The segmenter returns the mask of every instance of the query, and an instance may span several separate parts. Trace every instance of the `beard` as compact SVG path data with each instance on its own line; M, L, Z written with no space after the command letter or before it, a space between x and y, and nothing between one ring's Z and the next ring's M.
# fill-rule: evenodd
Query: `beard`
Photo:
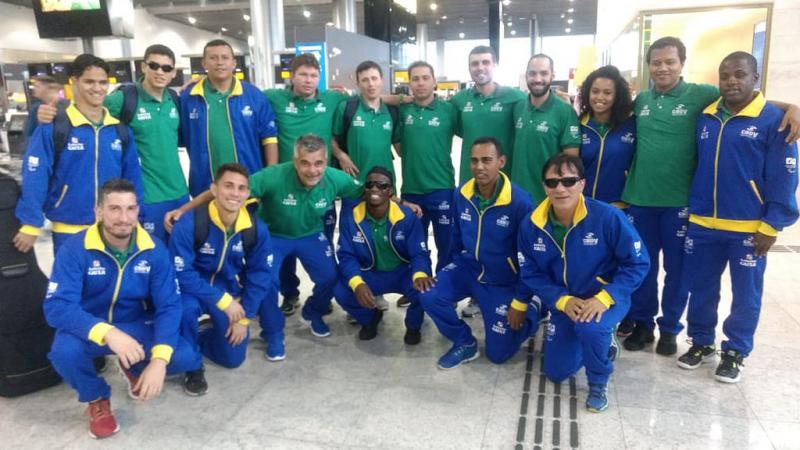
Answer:
M535 97L542 97L546 95L549 91L551 87L551 83L547 83L542 88L537 85L532 84L528 83L528 88L531 94Z

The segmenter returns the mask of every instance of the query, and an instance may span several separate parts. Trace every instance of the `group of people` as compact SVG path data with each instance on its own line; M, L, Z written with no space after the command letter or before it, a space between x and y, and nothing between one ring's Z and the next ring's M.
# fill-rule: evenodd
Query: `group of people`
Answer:
M767 101L754 87L759 75L754 56L736 51L721 61L719 87L684 82L680 76L687 50L677 37L655 40L646 53L654 88L633 98L619 70L609 65L592 72L582 85L580 115L552 91L553 60L544 54L533 55L526 67L528 94L492 81L497 57L490 47L478 46L469 53L469 69L474 85L446 101L436 97L434 67L421 60L408 67L411 95L382 95L384 75L379 64L366 60L355 69L359 95L318 90L320 67L312 54L294 58L288 88L262 91L234 77L235 61L231 45L217 39L205 45L202 63L208 74L189 85L177 98L167 87L175 75L175 55L164 45L149 46L142 62L143 80L107 95L109 65L88 53L72 63L73 102L64 108L42 103L23 164L23 191L16 213L22 225L13 242L20 251L30 251L47 218L52 222L55 261L44 305L47 320L57 330L50 357L57 371L88 405L90 435L101 439L119 430L110 407L110 389L100 375L106 355L116 354L133 398L146 400L160 394L166 373L182 373L185 393L200 396L208 390L202 358L233 369L245 361L251 321L258 319L270 362L286 358L285 318L298 310L315 337L331 336L325 319L334 299L360 327L359 340L375 339L386 308L385 293L402 294L397 306L406 306L404 345L419 345L425 314L453 345L437 362L440 369L452 369L479 356L477 340L455 305L468 298L464 316L483 316L486 357L496 364L509 360L544 323L544 374L558 383L585 367L589 385L586 407L595 413L608 408L607 384L619 351L615 336L626 336L624 347L634 352L653 342L659 303L657 280L662 252L666 275L661 301L657 354L675 355L685 306L692 346L676 363L692 370L716 355L715 337L721 273L729 262L734 294L716 379L738 382L743 359L750 353L760 307L766 255L778 232L798 219L796 162L800 112L796 106ZM315 287L300 309L296 261L302 264ZM463 139L458 186L450 152L454 135ZM189 151L189 180L186 184L178 156L179 143ZM432 226L437 264L432 266L427 233ZM398 190L393 154L401 158L402 185Z

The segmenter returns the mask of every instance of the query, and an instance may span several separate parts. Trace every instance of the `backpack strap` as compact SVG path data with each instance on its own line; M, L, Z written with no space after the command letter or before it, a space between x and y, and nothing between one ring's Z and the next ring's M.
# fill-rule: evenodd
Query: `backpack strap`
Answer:
M67 144L72 127L66 112L68 106L60 102L56 106L56 114L53 120L53 145L54 151L53 164L53 168L57 167L60 157L60 156Z
M123 95L123 102L121 110L119 114L119 120L124 124L130 124L134 118L138 102L138 93L136 85L132 83L121 84L119 88Z
M248 210L247 213L248 214L252 224L252 226L241 231L241 236L245 256L249 255L254 248L257 242L257 224L255 215Z
M400 123L399 114L399 108L395 105L390 105L386 105L392 121L392 139L395 135L398 127Z
M359 97L354 97L347 100L343 116L343 131L341 135L337 137L337 143L343 152L348 153L347 146L347 138L351 124L357 110L360 99Z
M208 202L200 205L193 210L194 218L194 233L193 247L196 252L204 244L208 236L210 223L210 219L208 209Z

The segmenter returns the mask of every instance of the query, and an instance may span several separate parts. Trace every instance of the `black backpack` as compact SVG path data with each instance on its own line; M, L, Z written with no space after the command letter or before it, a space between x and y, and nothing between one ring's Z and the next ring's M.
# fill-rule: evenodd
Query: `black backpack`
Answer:
M20 192L18 184L10 177L0 174L0 293L0 377L0 396L13 397L33 392L58 384L61 380L47 358L54 336L54 330L48 326L44 318L42 306L49 281L38 267L34 250L21 254L11 242L20 225L13 212Z
M341 135L337 137L337 143L343 152L348 153L347 146L347 138L349 130L361 99L358 97L354 97L347 100L343 116L343 131ZM399 125L399 110L395 105L386 105L392 121L392 137L396 132L396 130Z
M208 203L197 206L193 211L194 217L194 234L193 247L195 251L201 248L208 236L210 225L210 219L208 209ZM245 256L249 255L252 250L255 246L257 241L257 228L256 219L249 209L248 212L253 226L245 229L241 233L242 244Z
M58 104L56 114L53 120L53 134L54 156L53 166L54 170L58 163L61 154L66 146L72 130L72 125L66 113L66 107L69 105ZM126 123L121 122L115 125L117 134L122 144L123 152L127 152L131 138L128 126Z

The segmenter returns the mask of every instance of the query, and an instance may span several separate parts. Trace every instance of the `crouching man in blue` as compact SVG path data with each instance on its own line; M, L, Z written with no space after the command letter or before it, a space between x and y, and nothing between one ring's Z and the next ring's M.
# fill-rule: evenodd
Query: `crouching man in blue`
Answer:
M219 167L210 190L213 200L194 209L192 213L183 215L174 226L169 244L183 297L182 332L196 350L217 364L230 368L239 367L246 358L249 322L259 313L260 306L274 307L261 315L262 328L268 345L267 358L271 360L285 359L282 337L270 340L272 334L279 334L284 322L270 324L268 319L282 317L275 299L263 301L268 295L275 295L270 266L273 257L270 236L266 226L249 213L244 205L250 194L247 169L238 164L228 163ZM184 390L191 395L203 395L208 390L203 368L187 373L184 379ZM199 332L198 319L203 314L209 314L212 325L210 329Z
M199 369L201 358L179 334L181 315L181 299L169 253L160 241L151 238L137 222L139 211L134 186L127 180L114 179L105 183L100 190L96 210L97 223L66 240L56 257L44 306L45 317L56 333L49 357L54 367L69 385L78 392L79 402L88 402L89 432L93 438L103 438L114 434L119 428L110 409L110 387L95 371L92 360L103 355L116 354L129 386L129 396L145 401L160 394L166 375Z
M433 286L434 282L430 275L431 265L424 235L420 221L410 209L395 203L391 200L394 193L392 173L382 166L376 166L368 172L365 183L364 200L351 209L343 210L340 222L340 234L337 255L339 262L340 279L334 290L335 299L362 327L359 333L360 340L369 340L376 337L383 312L377 308L375 296L387 293L399 293L411 300L405 319L406 331L404 340L407 345L415 345L420 342L424 311L418 299L418 292L425 292Z
M641 284L649 269L649 257L638 234L621 211L606 203L582 196L585 185L584 170L580 157L558 154L549 159L543 168L542 177L547 197L520 227L519 240L521 276L525 284L532 288L553 313L545 335L543 368L546 376L558 384L585 366L590 392L585 406L591 411L598 412L607 409L607 382L613 370L612 362L617 352L616 346L612 346L612 335L617 325L629 311L631 293Z
M684 276L691 295L687 314L688 334L694 345L676 362L683 369L695 369L716 355L715 335L720 297L720 277L728 265L732 284L732 303L730 313L723 325L722 357L715 374L716 381L731 383L739 382L743 360L753 350L753 339L760 315L767 252L776 240L777 233L799 219L795 193L798 185L797 164L798 150L796 144L786 142L787 132L778 132L783 115L781 110L766 102L762 94L753 90L758 77L756 58L746 52L735 52L725 57L719 68L720 99L706 108L698 120L697 131L698 162L689 197L689 227L685 245Z
M477 300L484 322L487 357L494 363L503 363L515 354L526 339L538 330L539 309L538 298L531 302L533 292L518 279L517 234L519 225L534 209L529 194L511 182L501 170L506 160L499 142L491 137L482 137L475 140L471 148L470 167L474 177L454 193L454 235L451 242L452 262L438 273L435 287L421 296L423 307L443 335L453 343L452 348L437 361L439 369L451 369L479 357L477 341L468 325L458 317L453 304L464 298L471 297Z

